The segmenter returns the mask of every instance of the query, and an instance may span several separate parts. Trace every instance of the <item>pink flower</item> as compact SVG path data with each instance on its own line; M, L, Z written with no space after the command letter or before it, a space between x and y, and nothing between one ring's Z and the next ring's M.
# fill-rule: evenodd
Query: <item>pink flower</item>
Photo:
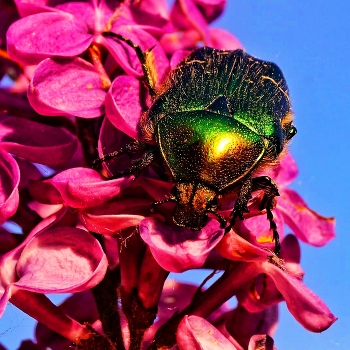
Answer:
M128 170L136 168L143 151L135 142L131 154L125 154L125 147L141 137L143 120L156 92L163 90L170 72L190 51L203 44L219 49L233 50L243 47L232 34L209 25L223 12L225 0L176 0L169 13L165 1L146 0L113 2L105 0L67 1L34 0L16 0L17 14L13 5L5 5L7 53L0 55L3 62L0 76L9 72L8 67L15 67L14 85L8 89L0 88L0 103L3 111L0 120L0 220L7 225L0 230L0 315L9 301L39 322L35 342L29 340L22 343L21 348L64 348L76 345L83 349L154 349L161 348L184 349L274 349L272 335L277 327L278 303L284 300L293 316L308 330L318 332L327 329L336 319L323 302L303 284L298 239L317 246L325 244L334 237L334 221L320 216L311 210L296 192L286 187L296 177L297 167L289 154L274 168L263 172L276 182L280 192L273 214L281 236L282 252L279 258L272 251L274 245L265 213L260 210L261 192L256 191L248 204L250 211L225 235L220 215L228 221L237 196L234 191L219 198L217 217L212 216L199 232L176 226L173 219L174 205L169 197L175 182L160 157L139 174ZM169 272L179 273L200 267L222 272L209 287L198 286L168 281ZM44 294L73 293L61 306L54 305ZM113 152L119 155L96 167L96 159ZM143 81L145 71L155 84L148 90ZM227 302L234 295L238 306L231 311ZM296 235L283 235L286 223ZM15 236L11 229L15 223L20 233ZM6 48L2 30L0 48ZM146 58L146 64L140 60L140 48ZM158 201L163 203L151 211L152 204Z
M303 274L300 268L296 268L295 264L299 262L300 257L299 248L295 239L286 237L283 247L287 253L291 254L285 262L267 251L246 241L238 235L232 232L224 237L218 246L218 250L223 257L235 261L241 261L239 273L244 275L246 280L240 288L244 288L243 285L252 292L246 291L242 293L237 291L238 298L249 311L256 312L261 310L280 301L282 297L286 302L288 308L293 315L306 329L316 332L320 332L328 328L336 319L321 300L300 281ZM258 279L259 274L263 274L264 281ZM289 268L289 259L291 259L291 268Z
M298 193L291 189L285 187L295 180L298 172L297 166L291 155L287 154L276 167L264 173L265 175L269 175L277 184L280 196L276 198L276 207L273 213L276 221L279 234L283 238L284 228L284 224L288 225L295 235L304 242L316 246L321 246L327 243L335 237L335 220L332 218L325 218L309 208L305 202ZM236 230L244 237L250 233L254 234L258 233L257 240L262 243L272 242L272 239L268 222L263 215L249 218L254 212L254 208L249 215L247 214L248 219L242 222L237 223Z

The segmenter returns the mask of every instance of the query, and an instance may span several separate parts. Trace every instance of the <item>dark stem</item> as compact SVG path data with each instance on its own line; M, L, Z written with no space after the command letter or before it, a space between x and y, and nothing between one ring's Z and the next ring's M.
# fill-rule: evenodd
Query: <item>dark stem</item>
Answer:
M117 288L120 282L120 272L118 268L114 270L108 270L103 280L96 286L92 290L97 307L104 332L109 339L113 342L118 350L123 350L125 349L123 341L118 302Z
M93 163L98 157L97 144L98 146L98 132L100 124L101 123L100 118L88 119L76 117L76 121L77 125L78 137L81 143L84 155L85 160L88 166L91 167Z
M96 286L92 290L104 332L109 339L114 343L117 350L125 350L123 339L120 318L118 300L118 288L120 284L120 268L116 268L113 270L107 270L106 274L101 282ZM105 244L102 236L96 233L92 233L99 242L105 251Z
M145 332L153 323L158 311L157 307L149 309L144 308L142 304L137 295L137 288L133 289L131 292L127 291L122 287L120 287L120 297L122 301L122 305L123 311L127 319L130 333L130 343L129 350L140 350Z

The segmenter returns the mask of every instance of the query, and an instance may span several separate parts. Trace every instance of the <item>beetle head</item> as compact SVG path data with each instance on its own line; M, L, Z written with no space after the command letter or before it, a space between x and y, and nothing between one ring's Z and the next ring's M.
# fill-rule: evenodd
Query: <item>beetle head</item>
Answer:
M185 183L179 183L174 188L175 192L174 195L176 199L176 206L173 215L173 219L176 225L194 230L200 230L207 224L207 212L212 212L213 209L216 209L216 191L213 190L201 184Z

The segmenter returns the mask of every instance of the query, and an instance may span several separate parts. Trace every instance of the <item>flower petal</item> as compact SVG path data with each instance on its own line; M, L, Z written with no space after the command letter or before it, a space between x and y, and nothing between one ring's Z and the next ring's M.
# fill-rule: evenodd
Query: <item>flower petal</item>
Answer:
M225 323L226 329L235 340L245 349L247 348L252 336L256 334L266 334L273 335L277 329L278 319L278 306L274 305L254 314L246 310L242 305L238 304L237 308L228 312L225 316Z
M99 205L108 201L114 197L124 188L132 182L133 176L110 180L106 180L96 171L86 168L73 168L64 171L58 174L51 179L47 181L55 187L60 193L66 205L76 208L80 208L93 207Z
M243 46L239 40L233 35L229 32L220 28L212 28L209 30L213 46L214 48L228 50L232 50L243 49Z
M203 318L196 316L188 316L186 315L179 324L178 329L176 335L177 343L180 350L186 350L190 349L197 350L219 350L223 349L228 350L234 350L236 349L230 341L220 333L216 328Z
M277 288L283 296L289 310L298 322L308 330L314 332L322 332L331 326L337 319L330 311L322 300L302 283L299 279L282 271L281 269L267 262L262 264L266 272L274 281Z
M146 217L139 214L146 211L145 209L150 207L151 203L150 201L134 198L122 198L124 199L117 200L111 203L105 203L98 207L92 208L88 210L80 212L80 217L86 228L90 231L105 235L113 236L117 236L120 230L133 226L137 226Z
M141 116L142 110L140 103L140 81L133 77L121 75L115 79L106 96L106 116L116 128L123 132L132 138L136 139L140 137L139 121Z
M286 224L289 226L296 236L304 242L316 246L323 246L335 237L335 222L334 218L327 218L322 216L310 209L298 193L290 189L285 188L280 190L281 197L278 198L277 207L283 214Z
M39 293L55 293L78 292L92 287L101 281L106 271L108 263L101 246L95 238L87 232L80 229L72 228L57 228L40 233L27 243L22 252L16 266L17 273L19 280L12 284L18 288Z
M59 127L54 127L22 118L8 117L0 122L0 148L19 156L32 162L53 166L64 164L70 159L76 150L78 141L76 136L70 133L66 129Z
M195 28L199 35L199 40L203 41L205 46L209 46L212 47L212 44L208 28L207 21L203 14L197 6L196 2L192 0L177 0L174 4L171 13L171 21L177 28L182 30Z
M160 84L168 70L169 62L162 48L156 40L147 32L137 27L132 27L129 25L123 25L110 30L122 35L141 47L141 49L145 51L149 50L148 59L156 68L151 72L153 73L156 86ZM101 43L106 47L117 62L128 75L138 78L143 75L140 62L135 52L135 50L124 43L116 41L111 38L101 37Z
M298 168L296 163L294 159L288 152L280 161L277 165L268 169L264 170L264 175L270 176L279 186L286 186L295 180L298 174Z
M0 149L0 215L0 224L2 224L16 212L19 202L19 194L18 189L20 178L20 173L19 168L16 162L11 155L4 151Z
M40 114L51 116L77 116L85 118L92 118L100 116L104 113L104 107L105 95L103 78L95 67L86 61L80 58L66 59L52 59L48 58L41 62L37 67L28 89L28 99L33 108Z
M7 33L8 52L14 58L28 65L32 64L36 64L48 57L57 56L72 57L80 54L86 50L92 42L93 36L88 33L88 29L85 23L77 22L71 14L60 12L42 12L21 19L12 24Z
M203 229L199 231L194 231L172 225L165 224L152 218L144 219L140 224L140 234L142 238L149 246L154 257L161 267L168 271L175 272L182 272L188 269L194 268L202 266L210 252L220 240L224 234L224 230L219 228L219 223L215 220L211 219Z
M250 243L246 240L234 232L232 231L225 235L216 247L219 253L224 257L230 260L244 261L249 262L263 262L267 260L267 251L256 246Z

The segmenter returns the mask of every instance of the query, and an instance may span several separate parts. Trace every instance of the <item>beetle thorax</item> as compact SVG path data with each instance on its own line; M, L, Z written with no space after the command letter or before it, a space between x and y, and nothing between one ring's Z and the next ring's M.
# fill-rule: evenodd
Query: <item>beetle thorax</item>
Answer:
M216 192L213 190L199 183L198 184L188 183L178 183L176 186L176 198L177 202L173 216L174 222L179 226L189 228L195 230L200 230L207 224L207 213L208 209L213 207L212 203L216 196Z

